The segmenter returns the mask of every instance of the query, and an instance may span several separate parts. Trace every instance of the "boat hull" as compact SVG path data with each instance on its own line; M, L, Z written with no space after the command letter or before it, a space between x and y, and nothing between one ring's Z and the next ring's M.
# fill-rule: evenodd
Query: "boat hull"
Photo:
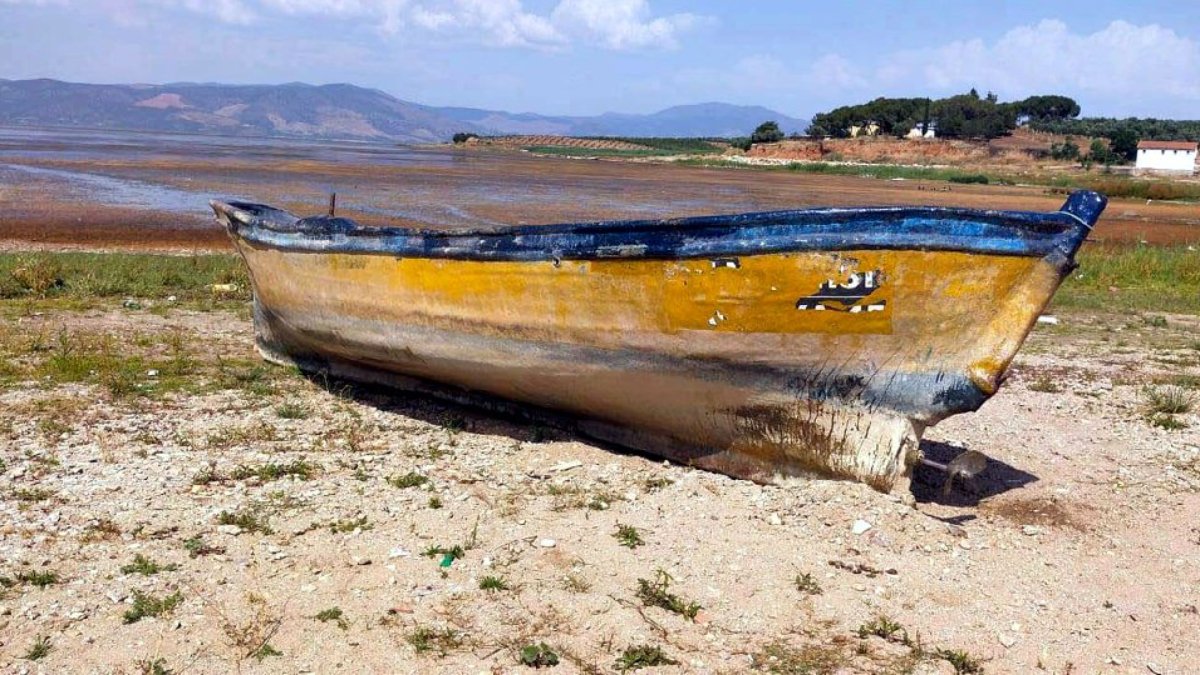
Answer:
M1033 254L1015 254L1001 245L986 251L878 247L868 240L836 250L769 250L683 258L649 257L632 249L584 258L398 255L395 248L373 251L344 246L283 246L247 230L246 217L218 208L249 268L255 291L255 322L259 347L272 360L469 399L495 397L560 412L577 419L586 433L685 463L759 481L814 474L861 480L880 490L892 490L916 462L922 430L947 416L976 409L997 389L1007 368L1036 319L1071 266L1071 255L1086 231L1065 222L1060 246L1051 241Z

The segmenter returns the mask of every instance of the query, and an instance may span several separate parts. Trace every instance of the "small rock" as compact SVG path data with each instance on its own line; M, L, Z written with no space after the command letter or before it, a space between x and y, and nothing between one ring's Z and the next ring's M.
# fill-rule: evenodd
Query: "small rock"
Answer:
M771 513L768 521L771 525L778 526L783 524L782 518L780 517L778 513Z
M159 370L155 369L150 369L146 371L146 375L149 377L157 377L159 374Z
M388 554L388 558L391 559L402 557L407 557L412 554L410 552L401 547L397 546L390 549Z
M305 584L300 587L300 592L310 593L315 591L317 587L312 584Z
M1057 317L1049 315L1042 315L1037 318L1037 323L1041 324L1056 325L1059 323L1059 319Z
M853 534L860 535L872 529L872 525L868 522L862 519L854 520L851 530Z
M220 525L216 528L218 533L236 536L242 533L242 528L236 525L230 524Z
M556 540L549 538L542 538L537 541L537 546L544 548L552 548L556 546Z
M361 566L370 565L372 561L368 558L357 556L352 557L352 564L357 566Z
M1041 534L1045 531L1043 528L1031 525L1026 525L1022 527L1022 533L1028 536L1033 536Z
M1010 648L1014 646L1017 641L1015 637L1002 633L998 637L998 642L1006 648Z

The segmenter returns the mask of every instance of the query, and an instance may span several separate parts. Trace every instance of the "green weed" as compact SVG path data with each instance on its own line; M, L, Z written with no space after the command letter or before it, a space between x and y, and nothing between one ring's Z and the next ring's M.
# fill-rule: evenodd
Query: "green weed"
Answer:
M183 601L182 593L176 592L163 598L158 597L138 591L134 591L134 600L132 606L123 613L123 623L128 624L135 623L146 617L158 617L171 612Z
M638 530L632 526L618 524L616 533L614 535L622 547L634 548L645 544Z
M639 578L636 595L647 606L655 606L680 615L693 621L702 608L698 603L687 601L668 591L673 580L668 573L659 568L656 572L654 581Z
M151 576L164 571L175 571L179 566L172 564L162 565L139 553L135 555L134 559L131 563L121 566L120 571L124 574L138 574L146 576Z
M626 648L615 662L614 668L620 672L667 665L679 665L678 661L667 656L660 647L648 645L639 645Z
M492 576L486 576L481 579L479 586L480 589L491 592L509 590L509 585L502 577Z

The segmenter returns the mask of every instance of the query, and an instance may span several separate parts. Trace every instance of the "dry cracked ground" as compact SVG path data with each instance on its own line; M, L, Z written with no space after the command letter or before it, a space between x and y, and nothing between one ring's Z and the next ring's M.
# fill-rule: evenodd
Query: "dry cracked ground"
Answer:
M1200 382L1200 333L1194 317L1068 315L1036 330L1002 391L979 412L950 419L929 432L925 452L943 460L968 447L993 459L984 474L944 491L940 474L918 470L911 494L883 495L853 483L818 480L764 487L603 447L562 431L504 419L399 393L313 380L257 361L245 310L194 311L147 299L124 308L9 310L0 326L4 362L0 377L0 672L166 673L287 672L504 673L652 673L1195 673L1200 664L1200 416L1189 408Z

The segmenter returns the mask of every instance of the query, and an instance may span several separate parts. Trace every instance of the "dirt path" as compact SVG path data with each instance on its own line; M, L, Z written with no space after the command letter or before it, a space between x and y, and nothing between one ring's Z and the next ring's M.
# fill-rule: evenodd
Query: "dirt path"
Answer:
M1193 412L1172 417L1190 428L1170 431L1150 425L1142 411L1147 384L1170 378L1194 388L1200 371L1196 320L1071 316L1036 331L1002 392L978 413L953 418L929 432L924 450L937 459L970 447L993 458L984 475L942 497L940 476L921 470L912 495L882 495L855 484L818 480L782 487L764 487L597 446L580 439L402 395L313 382L256 361L245 316L151 309L8 314L2 335L10 363L57 375L9 379L0 394L0 573L0 672L153 672L154 663L177 672L522 672L520 648L544 642L561 660L554 673L613 673L626 650L648 644L677 662L645 672L891 672L952 673L977 661L987 673L1188 673L1200 651L1200 416ZM77 359L108 333L158 365L126 382L108 379L102 358L69 383L61 343L71 339ZM639 581L656 590L701 607L692 619L643 602ZM618 526L634 527L643 545L622 546ZM37 661L25 660L41 635L50 651Z

